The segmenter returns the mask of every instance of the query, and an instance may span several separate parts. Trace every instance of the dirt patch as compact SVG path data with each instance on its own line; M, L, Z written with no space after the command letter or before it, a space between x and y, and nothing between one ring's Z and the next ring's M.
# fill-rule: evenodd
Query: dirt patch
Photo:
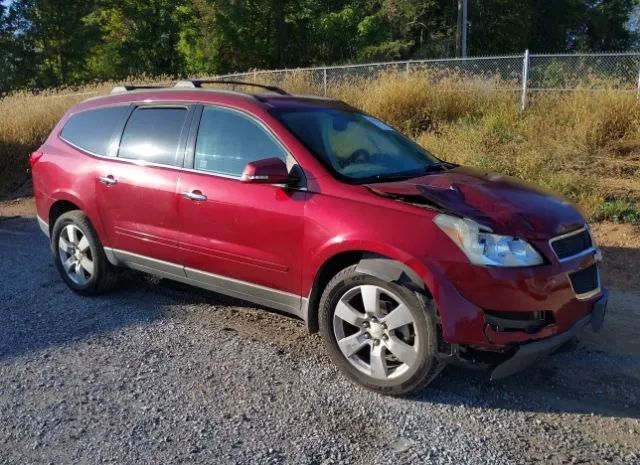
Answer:
M592 225L592 230L597 243L601 248L603 253L602 274L605 286L630 291L640 291L640 249L640 226L634 225L604 222Z
M11 200L0 201L0 218L19 216L36 216L36 209L34 197L24 197Z

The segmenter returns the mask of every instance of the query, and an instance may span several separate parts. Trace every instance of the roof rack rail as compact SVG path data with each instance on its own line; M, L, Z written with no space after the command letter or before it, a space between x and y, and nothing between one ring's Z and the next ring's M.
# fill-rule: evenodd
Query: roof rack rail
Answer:
M111 94L126 92L135 90L144 89L154 89L163 88L163 86L141 85L140 86L134 85L126 85L122 86L118 86L114 87L111 91Z
M239 85L243 85L248 86L257 87L276 93L280 95L289 95L286 91L278 87L248 82L241 81L227 80L181 80L176 83L174 87L187 88L201 88L203 84L216 84Z

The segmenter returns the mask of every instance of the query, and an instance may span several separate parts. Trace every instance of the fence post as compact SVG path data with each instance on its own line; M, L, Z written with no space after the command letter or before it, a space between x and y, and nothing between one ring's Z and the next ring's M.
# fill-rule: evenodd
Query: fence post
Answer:
M410 61L407 61L406 64L406 75L408 79L410 72Z
M640 99L640 71L639 69L637 84L637 99Z
M327 69L325 66L323 69L323 81L324 95L326 98L327 94Z
M527 90L529 75L529 51L530 50L526 49L524 55L523 61L522 76L522 88L521 103L520 107L521 111L525 110L527 103Z

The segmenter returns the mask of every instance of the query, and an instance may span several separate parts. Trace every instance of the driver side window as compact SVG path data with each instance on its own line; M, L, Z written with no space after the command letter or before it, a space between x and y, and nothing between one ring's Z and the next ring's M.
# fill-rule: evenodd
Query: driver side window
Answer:
M250 162L262 159L276 157L286 162L287 153L262 126L252 119L237 111L216 107L204 107L196 141L195 151L194 168L198 170L211 172L231 176L241 176L246 164Z

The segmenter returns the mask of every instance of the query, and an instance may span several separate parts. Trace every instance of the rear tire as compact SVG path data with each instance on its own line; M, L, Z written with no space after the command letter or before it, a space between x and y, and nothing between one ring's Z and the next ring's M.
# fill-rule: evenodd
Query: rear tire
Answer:
M108 261L102 245L95 230L86 216L82 211L75 210L62 214L54 224L51 236L51 249L55 265L66 284L74 291L83 295L96 295L113 288L117 281L118 276L115 268Z
M435 305L431 299L397 283L387 282L376 277L356 272L357 265L352 265L338 273L327 286L320 301L319 314L320 331L331 359L349 379L371 390L387 395L399 396L408 394L425 386L437 376L445 365L437 359L437 322Z

